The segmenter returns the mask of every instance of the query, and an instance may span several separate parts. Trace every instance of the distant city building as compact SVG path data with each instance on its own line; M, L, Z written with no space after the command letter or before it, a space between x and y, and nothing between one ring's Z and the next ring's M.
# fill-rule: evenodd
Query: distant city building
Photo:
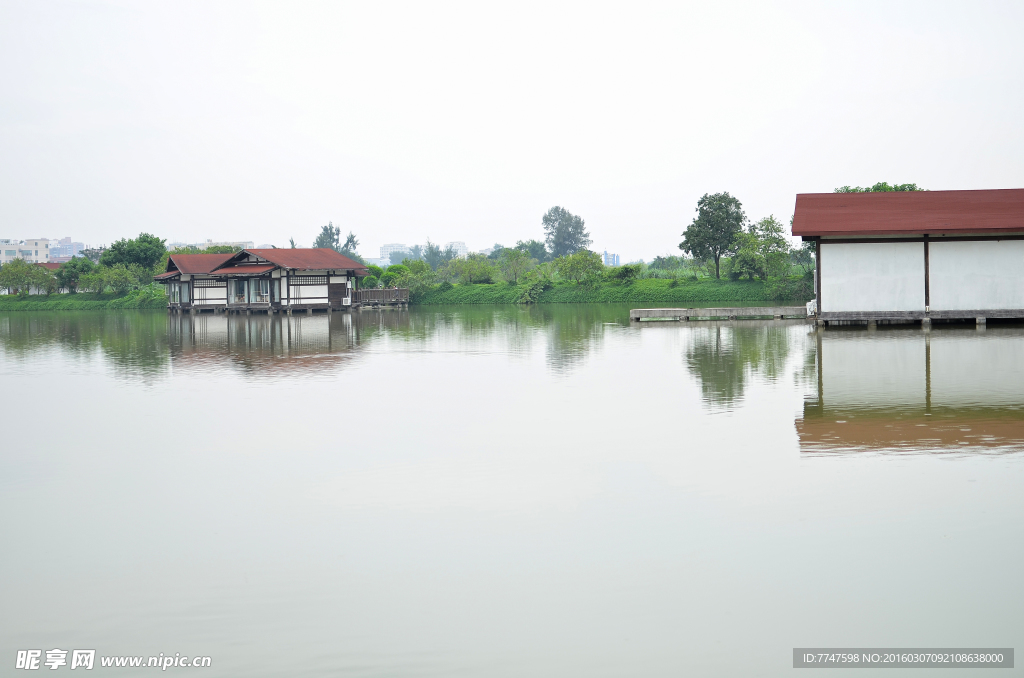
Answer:
M265 244L261 244L256 248L259 249L274 249L275 247L274 245L267 243L263 243Z
M383 268L385 268L390 265L390 258L365 258L367 265L374 265Z
M504 246L500 245L501 244L496 244L496 245L479 250L477 253L485 256L489 256L494 253L495 249L504 249Z
M620 266L620 258L618 254L611 254L604 250L603 255L603 262L605 266Z
M203 242L186 243L184 242L174 242L166 244L168 249L177 249L194 248L202 250L212 247L229 247L235 250L251 249L255 249L253 241L213 241L209 239Z
M410 248L406 244L392 243L380 246L380 260L387 262L385 265L390 265L390 256L392 252L408 253Z
M82 250L86 248L82 242L73 242L69 236L55 241L51 244L50 251L50 257L51 261L67 261L74 257L79 256Z
M0 239L0 265L19 258L31 263L50 263L50 240L46 238L31 238L26 240L8 239Z
M453 241L453 242L446 243L444 250L450 247L454 249L457 257L460 258L466 258L469 252L465 242L459 241Z

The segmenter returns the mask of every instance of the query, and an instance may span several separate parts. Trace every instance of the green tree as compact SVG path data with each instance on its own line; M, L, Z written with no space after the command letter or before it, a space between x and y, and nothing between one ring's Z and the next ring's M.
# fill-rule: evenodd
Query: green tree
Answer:
M427 263L421 260L415 259L404 259L401 264L409 269L410 274L418 276L422 276L431 273L431 269Z
M601 256L586 249L577 251L573 254L555 259L554 264L559 275L568 280L572 280L578 284L595 279L604 269Z
M786 238L783 224L773 217L769 216L749 225L748 230L737 235L738 250L732 264L732 272L735 276L746 274L751 280L755 277L763 279L783 277L788 271L790 246Z
M886 182L878 182L870 187L861 187L843 186L835 189L834 193L857 193L880 192L912 192L925 190L912 183L902 184L893 184L891 185Z
M332 249L337 252L341 252L340 233L340 227L333 227L333 222L323 226L321 231L314 241L313 248L321 248Z
M100 263L105 266L112 267L118 264L128 265L135 264L152 271L155 265L161 260L166 251L165 241L147 233L141 233L135 240L122 239L115 242L100 256Z
M384 271L381 267L371 264L367 266L369 271L370 275L372 275L379 279L383 274Z
M103 293L107 286L107 273L110 269L97 266L87 273L81 274L78 285L79 289L97 294Z
M586 229L584 220L561 207L555 205L542 218L547 248L553 258L565 256L573 254L588 247L592 242Z
M106 283L117 295L124 295L133 289L137 289L140 285L140 273L144 270L139 267L134 268L123 264L119 264L109 267L105 273Z
M528 253L520 249L504 248L499 252L498 262L498 266L504 279L513 285L518 284L519 278L529 269L530 263L530 257Z
M722 257L737 252L737 235L741 232L746 218L739 200L727 192L715 194L706 194L697 202L697 216L683 234L684 239L679 248L699 259L714 261L716 279L721 277L720 262Z
M54 274L48 269L38 265L34 265L30 275L31 287L38 293L44 294L48 296L58 291L60 287Z
M77 292L81 276L92 271L94 267L91 261L84 257L75 257L61 265L56 273L56 277L59 287L66 289L73 294Z
M640 276L642 268L641 264L626 264L621 266L613 268L608 271L608 276L625 284L630 284Z
M409 252L399 251L392 251L389 255L389 260L392 265L401 264L402 261L409 258L410 254Z
M289 238L289 242L291 250L292 249L296 249L297 247L296 243L294 239L295 238Z
M395 285L397 281L409 273L408 267L400 264L394 264L387 269L380 278L380 281L384 287L391 287Z
M495 273L494 268L484 255L476 254L471 254L465 259L455 259L451 260L451 269L457 274L460 281L467 284L482 283L491 283Z
M33 268L40 268L22 259L14 259L0 267L0 288L7 289L8 294L28 293L30 287L32 283Z
M347 236L345 241L341 246L340 253L349 258L361 264L365 264L365 262L361 256L357 253L359 242L354 233L350 231Z
M439 246L431 242L428 237L423 253L423 258L432 270L437 270L444 262L441 250Z
M792 249L790 255L791 262L801 267L805 275L809 275L815 268L815 259L816 249L814 241L804 241L801 247Z
M423 247L419 245L414 245L410 247L409 258L413 260L423 260Z
M531 259L535 260L539 263L543 263L551 260L550 254L547 250L544 242L533 239L526 241L519 240L515 245L515 249L525 251Z

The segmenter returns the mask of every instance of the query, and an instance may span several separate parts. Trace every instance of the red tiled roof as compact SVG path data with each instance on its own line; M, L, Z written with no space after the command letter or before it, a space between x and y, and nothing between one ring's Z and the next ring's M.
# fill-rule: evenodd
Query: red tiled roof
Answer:
M170 271L154 276L154 280L158 280L170 278L175 276L180 275L180 271L174 270L175 271Z
M207 274L226 263L235 256L235 253L215 254L175 254L171 253L169 257L168 269L170 270L172 263L181 273L190 274Z
M50 270L55 270L59 269L61 265L60 263L46 262L39 262L35 265L43 267Z
M251 264L249 265L228 266L217 269L212 274L221 275L257 275L277 268L276 264Z
M365 266L329 248L291 249L282 248L278 249L248 249L243 251L250 253L284 268L303 270L338 269L354 270L357 275L367 275L368 271Z
M992 190L801 194L797 195L792 232L794 236L862 236L883 235L1024 232L1024 189Z

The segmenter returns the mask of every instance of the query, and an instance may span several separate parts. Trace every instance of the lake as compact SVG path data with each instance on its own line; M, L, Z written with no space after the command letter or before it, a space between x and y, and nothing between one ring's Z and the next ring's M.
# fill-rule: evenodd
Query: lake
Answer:
M789 676L794 647L1014 647L1024 636L1024 325L817 328L801 320L628 324L628 305L434 308L308 316L169 316L163 312L0 313L0 395L4 431L0 456L0 653L5 664L26 648L93 649L100 655L210 656L204 676Z

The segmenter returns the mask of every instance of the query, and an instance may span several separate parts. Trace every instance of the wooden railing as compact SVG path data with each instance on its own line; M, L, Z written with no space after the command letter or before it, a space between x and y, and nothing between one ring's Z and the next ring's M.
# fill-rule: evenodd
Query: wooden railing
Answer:
M408 303L409 299L409 289L405 288L394 288L390 289L374 289L356 290L354 302L363 304L370 303Z

